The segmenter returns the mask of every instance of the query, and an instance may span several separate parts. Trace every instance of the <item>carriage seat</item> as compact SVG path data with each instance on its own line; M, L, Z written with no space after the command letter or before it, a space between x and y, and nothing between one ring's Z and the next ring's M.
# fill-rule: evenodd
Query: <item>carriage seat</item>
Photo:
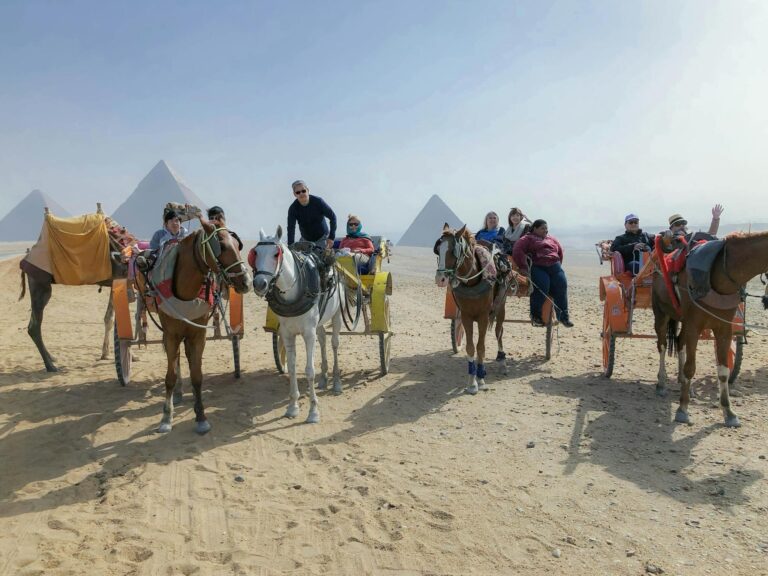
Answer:
M368 263L359 263L357 267L359 274L366 275L374 273L378 268L378 263L382 258L386 256L386 241L381 235L371 235L370 238L374 246L374 251L371 256ZM341 239L335 239L333 246L334 250L339 250ZM385 244L381 245L383 241Z

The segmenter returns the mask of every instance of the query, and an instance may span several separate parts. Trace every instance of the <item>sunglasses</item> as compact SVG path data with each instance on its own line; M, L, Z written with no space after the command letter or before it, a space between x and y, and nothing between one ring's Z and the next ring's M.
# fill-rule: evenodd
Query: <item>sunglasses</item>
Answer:
M683 227L687 225L687 221L680 221L673 224L672 223L672 227Z
M297 195L302 195L307 193L308 191L304 189L305 190L300 190L294 191L294 194Z
M348 225L350 227L357 227L361 224L358 222L348 222L347 226Z
M626 221L629 224L639 224L639 220L635 219L634 219Z

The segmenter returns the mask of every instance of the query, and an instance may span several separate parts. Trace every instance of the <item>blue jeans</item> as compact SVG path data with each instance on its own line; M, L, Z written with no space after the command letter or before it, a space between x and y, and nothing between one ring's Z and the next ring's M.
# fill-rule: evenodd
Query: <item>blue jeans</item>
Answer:
M554 301L556 308L556 316L558 320L568 320L567 278L559 262L548 266L533 265L530 272L535 288L530 298L530 311L532 316L540 319L542 315L542 308L545 301L545 295L549 295Z

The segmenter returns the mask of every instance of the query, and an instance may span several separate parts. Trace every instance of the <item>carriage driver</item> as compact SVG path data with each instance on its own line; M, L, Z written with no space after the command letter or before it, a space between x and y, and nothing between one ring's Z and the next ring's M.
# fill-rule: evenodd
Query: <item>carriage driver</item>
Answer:
M639 271L641 263L639 252L649 252L653 250L654 246L654 235L644 232L639 225L639 217L634 214L629 214L625 216L625 233L616 237L611 245L611 251L616 251L621 254L625 265L625 269L636 275Z
M289 206L287 224L287 239L289 246L295 242L295 225L298 223L302 241L313 242L320 250L331 249L334 241L337 223L335 213L325 201L319 196L310 196L309 189L303 180L296 180L292 185L295 201ZM326 223L326 217L330 225Z

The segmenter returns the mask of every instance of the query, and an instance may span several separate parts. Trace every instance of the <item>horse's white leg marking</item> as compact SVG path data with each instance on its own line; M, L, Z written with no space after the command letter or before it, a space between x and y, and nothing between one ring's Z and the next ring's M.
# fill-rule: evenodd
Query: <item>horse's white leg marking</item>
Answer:
M331 341L333 356L333 392L337 394L342 394L342 385L338 360L339 336L342 324L341 307L339 303L339 307L333 318L332 325L333 329Z
M667 345L661 345L659 351L659 367L655 392L658 397L666 397L668 392L666 387L668 382L668 380L665 363L665 357L667 349Z
M717 369L719 385L720 399L720 403L724 418L725 425L728 427L740 427L740 422L738 417L731 409L729 394L729 386L728 379L730 375L730 371L727 365L718 365Z
M326 341L326 331L321 322L317 327L317 338L318 338L321 355L321 368L318 380L317 388L324 391L327 387L327 375L328 367Z
M286 417L293 418L297 416L299 412L299 408L298 401L299 395L296 371L296 334L287 334L287 331L282 334L286 352L290 386L290 402L285 414Z
M316 423L320 421L320 414L314 384L315 373L314 370L314 355L316 332L316 327L307 327L303 333L306 349L306 366L305 370L307 381L307 388L310 401L310 407L308 416L306 420L307 423Z

